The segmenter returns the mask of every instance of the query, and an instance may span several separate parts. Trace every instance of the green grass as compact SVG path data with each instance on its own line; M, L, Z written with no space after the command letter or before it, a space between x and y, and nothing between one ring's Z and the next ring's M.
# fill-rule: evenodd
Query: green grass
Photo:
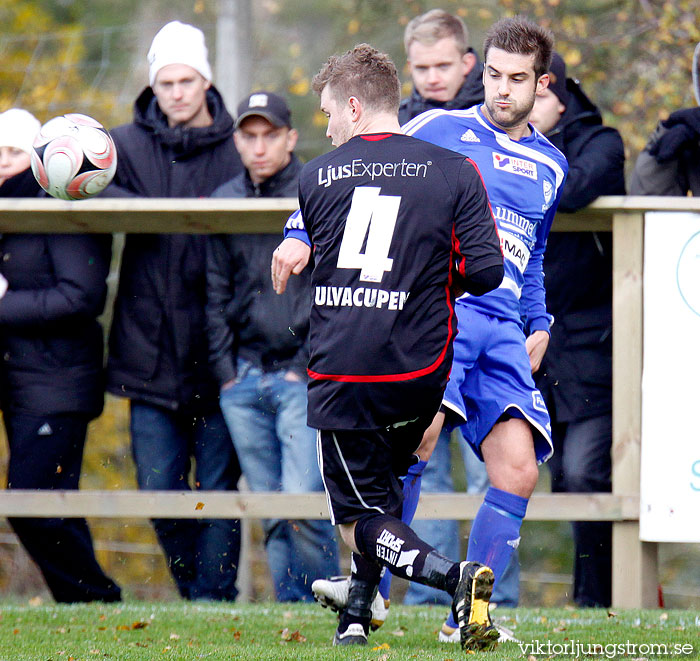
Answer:
M336 621L332 613L315 605L261 604L253 605L131 602L118 605L32 606L8 604L0 606L0 660L5 661L83 661L106 659L147 661L151 660L236 659L302 660L369 659L376 661L396 661L406 659L446 661L466 657L457 645L438 644L436 637L444 611L440 609L394 606L384 627L370 637L370 644L364 648L333 649L330 644ZM700 611L623 611L609 614L604 610L563 609L523 609L498 611L500 619L525 643L540 641L541 650L523 650L515 643L502 644L496 652L477 654L486 660L525 659L534 651L536 659L558 658L581 659L637 659L672 658L640 653L618 654L611 645L648 644L685 645L690 654L676 655L677 659L700 659ZM552 646L579 643L586 650L589 643L607 646L601 655L553 655L546 650L547 640ZM550 652L562 651L550 646Z

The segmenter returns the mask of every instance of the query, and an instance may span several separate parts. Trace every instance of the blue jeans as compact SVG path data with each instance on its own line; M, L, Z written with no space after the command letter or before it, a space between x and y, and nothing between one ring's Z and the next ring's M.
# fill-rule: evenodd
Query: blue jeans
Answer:
M432 455L423 473L421 487L421 493L453 492L454 488L451 472L450 435L443 430ZM417 535L433 546L442 554L451 559L461 559L458 521L452 520L415 520L411 526ZM491 601L500 605L510 607L517 606L519 595L519 564L516 550L495 589ZM479 460L469 446L461 438L461 434L458 429L454 432L459 436L459 447L461 451L467 477L467 493L484 493L489 485L484 463ZM427 586L411 582L403 603L412 605L421 604L451 604L451 598L445 593Z
M141 402L131 401L131 420L132 452L136 464L138 487L144 490L186 490L190 488L188 479L191 467L191 458L195 460L195 482L199 490L235 490L241 473L226 425L220 412L215 410L211 415L194 417L182 411L173 411ZM190 599L234 600L238 592L235 585L237 577L240 548L240 525L238 520L214 519L154 519L153 523L172 575L182 597Z
M286 371L266 372L243 360L239 360L235 385L221 391L220 403L244 473L251 491L277 491L295 493L322 491L323 486L316 453L316 432L306 425L307 390L305 381L285 380ZM326 578L339 573L337 544L334 529L328 520L291 521L278 519L263 520L266 549L276 597L280 601L312 601L311 584L316 578Z

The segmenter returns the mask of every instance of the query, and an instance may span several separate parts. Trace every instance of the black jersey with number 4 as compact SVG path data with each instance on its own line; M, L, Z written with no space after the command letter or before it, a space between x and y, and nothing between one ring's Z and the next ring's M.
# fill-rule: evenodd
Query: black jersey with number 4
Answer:
M310 323L309 400L308 425L320 429L378 429L437 412L452 362L452 344L456 331L451 285L455 269L463 276L503 263L497 232L481 177L474 163L458 154L405 135L387 133L356 136L335 150L311 161L303 169L300 181L300 214L295 226L305 226L314 247L313 296Z

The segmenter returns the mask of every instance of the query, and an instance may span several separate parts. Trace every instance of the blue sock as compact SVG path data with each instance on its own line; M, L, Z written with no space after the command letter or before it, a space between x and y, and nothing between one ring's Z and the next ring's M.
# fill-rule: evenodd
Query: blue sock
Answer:
M496 583L504 572L512 554L519 544L521 525L526 512L528 499L495 488L490 486L485 495L484 501L473 522L468 542L467 560L479 562L490 567L494 573ZM451 613L446 622L449 627L457 628Z
M428 463L420 460L408 469L407 474L403 480L403 503L401 521L409 525L411 524L416 510L420 495L422 473ZM379 584L379 592L384 599L389 601L390 590L392 575L390 571L384 571Z

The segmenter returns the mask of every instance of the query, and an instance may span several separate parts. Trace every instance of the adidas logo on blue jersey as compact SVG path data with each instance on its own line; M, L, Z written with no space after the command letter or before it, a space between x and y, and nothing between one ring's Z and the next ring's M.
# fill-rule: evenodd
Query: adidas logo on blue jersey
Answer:
M477 143L481 142L472 129L469 129L463 133L459 139L463 142L475 142Z

